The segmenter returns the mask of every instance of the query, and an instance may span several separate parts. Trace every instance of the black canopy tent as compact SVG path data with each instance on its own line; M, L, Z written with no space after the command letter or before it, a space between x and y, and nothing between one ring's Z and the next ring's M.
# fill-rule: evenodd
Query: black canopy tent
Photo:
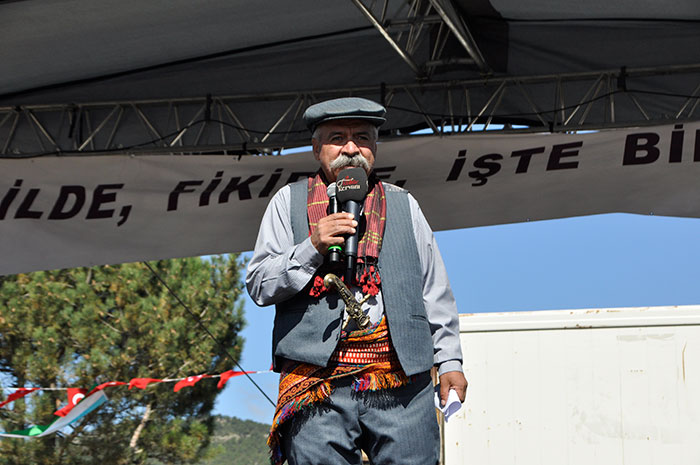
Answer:
M700 4L693 0L679 0L670 5L630 1L606 2L483 0L362 0L245 2L241 1L134 1L28 0L0 2L2 26L0 49L0 154L7 157L51 153L216 153L265 152L304 143L309 138L299 118L306 105L323 98L356 94L382 101L390 110L384 137L408 137L410 131L424 126L439 134L447 126L457 132L475 130L476 124L525 124L533 131L555 131L650 124L697 119L700 90Z

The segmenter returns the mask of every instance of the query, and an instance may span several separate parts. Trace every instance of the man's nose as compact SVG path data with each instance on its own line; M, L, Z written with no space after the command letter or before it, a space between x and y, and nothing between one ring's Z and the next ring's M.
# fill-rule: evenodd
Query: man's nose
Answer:
M359 154L360 152L359 148L356 143L352 140L351 139L346 142L342 149L342 153L348 156L354 156Z

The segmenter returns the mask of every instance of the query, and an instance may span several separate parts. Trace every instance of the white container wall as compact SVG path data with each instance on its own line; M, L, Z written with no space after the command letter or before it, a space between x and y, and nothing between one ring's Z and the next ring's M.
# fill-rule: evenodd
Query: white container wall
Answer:
M469 382L467 400L462 409L444 425L444 456L446 465L604 465L611 464L642 465L700 465L700 306L573 310L459 315L465 374Z

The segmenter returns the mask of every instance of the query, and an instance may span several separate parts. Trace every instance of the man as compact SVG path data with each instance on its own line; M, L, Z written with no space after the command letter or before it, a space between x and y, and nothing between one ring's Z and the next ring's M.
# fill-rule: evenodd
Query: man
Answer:
M273 345L274 370L281 372L279 398L269 442L275 463L306 464L360 464L363 449L374 464L433 465L439 459L439 441L429 369L437 365L440 382L440 397L444 403L452 388L464 402L467 383L462 372L457 309L434 237L415 199L403 189L378 181L372 174L377 148L378 127L384 122L385 109L377 103L361 98L342 98L311 105L303 116L312 133L313 152L321 167L316 176L284 187L271 199L263 219L247 277L247 289L257 305L276 305ZM345 305L335 288L326 288L323 277L333 269L326 258L329 248L344 244L346 235L361 233L355 277L348 285L372 324L365 330L352 321L346 325ZM361 225L348 213L327 214L327 187L347 167L362 167L369 176L369 192L364 202Z

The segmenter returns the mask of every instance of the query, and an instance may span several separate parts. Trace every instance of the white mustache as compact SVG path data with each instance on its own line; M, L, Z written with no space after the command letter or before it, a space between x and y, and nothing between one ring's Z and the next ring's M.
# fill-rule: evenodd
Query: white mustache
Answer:
M362 167L365 171L369 171L370 167L369 163L363 156L359 154L351 157L343 154L341 154L334 160L333 160L329 166L331 170L341 169L347 167Z

